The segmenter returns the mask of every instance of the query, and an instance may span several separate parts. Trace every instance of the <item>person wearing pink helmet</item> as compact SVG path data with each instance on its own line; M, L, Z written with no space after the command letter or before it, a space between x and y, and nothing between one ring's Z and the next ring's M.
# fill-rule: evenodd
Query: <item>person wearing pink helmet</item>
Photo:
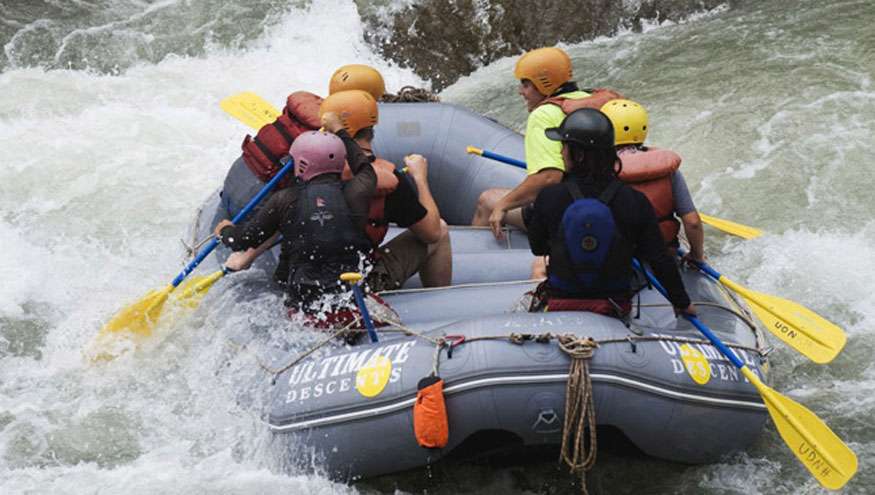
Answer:
M302 133L320 128L320 107L324 98L307 91L295 91L288 96L281 113L274 121L259 128L255 135L246 135L241 145L242 152L234 162L226 175L221 196L224 218L230 219L239 212L248 201L252 197L282 168L280 162L286 155L294 139ZM339 67L329 80L329 94L352 90L363 90L372 95L375 100L380 100L385 93L385 84L382 76L378 70L370 66L358 64L350 64ZM289 176L277 185L276 190L291 186L292 182Z
M286 280L277 280L286 287L287 297L286 304L295 310L310 313L321 306L320 299L327 293L339 293L347 290L337 278L340 273L360 270L360 266L371 250L371 244L364 232L370 201L376 190L376 176L366 156L357 148L347 148L343 140L334 134L321 131L309 131L301 134L290 147L289 154L295 161L296 186L284 189L274 194L252 219L238 226L226 221L220 222L215 230L222 243L237 252L244 251L261 246L277 232L282 233L287 266L277 269ZM347 161L354 175L351 180L345 182L340 178Z

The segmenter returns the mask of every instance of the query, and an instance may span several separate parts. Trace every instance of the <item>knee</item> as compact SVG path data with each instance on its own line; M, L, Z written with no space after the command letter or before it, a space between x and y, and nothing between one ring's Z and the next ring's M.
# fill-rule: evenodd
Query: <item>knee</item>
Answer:
M435 242L427 244L428 250L428 256L431 257L436 252L445 250L445 248L450 246L449 229L448 225L442 218L440 221L440 231L439 236Z
M480 194L478 198L477 207L482 210L491 210L494 203L495 203L496 199L495 189L487 189Z
M449 227L445 220L441 219L440 222L440 238L438 242L447 242L449 239Z

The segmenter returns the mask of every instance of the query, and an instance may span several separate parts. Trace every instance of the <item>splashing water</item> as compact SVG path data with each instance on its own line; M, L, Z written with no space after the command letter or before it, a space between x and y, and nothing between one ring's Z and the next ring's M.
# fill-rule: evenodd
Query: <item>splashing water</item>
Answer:
M145 349L105 366L87 366L80 350L117 308L168 282L182 266L180 237L201 203L220 184L247 130L221 112L217 101L241 90L253 91L279 105L292 88L325 94L327 79L337 66L352 62L368 63L383 71L389 88L426 84L411 73L379 59L362 40L362 25L355 5L337 0L316 0L277 7L277 2L138 2L118 0L53 6L27 20L8 6L0 8L6 55L0 82L0 338L0 492L215 493L349 493L403 489L445 493L511 492L554 493L573 489L569 478L548 461L521 467L440 467L349 487L315 474L282 471L257 406L268 379L258 365L265 355L315 343L321 335L296 330L282 317L281 296L270 292L238 304L237 296L267 276L257 272L234 275L212 290L196 312L160 325L158 338ZM582 87L611 86L647 105L652 122L648 144L676 149L684 158L683 170L701 211L764 228L769 234L755 241L738 241L708 230L707 251L715 267L751 288L797 301L837 322L850 336L846 350L829 366L816 366L777 344L772 367L773 386L817 412L858 454L861 470L845 491L865 494L875 483L875 369L872 365L875 319L875 200L872 196L875 117L873 5L864 1L832 3L782 0L773 2L742 2L680 24L664 24L568 47ZM816 493L820 491L770 427L754 447L711 466L685 466L601 454L590 488L605 493ZM512 76L513 57L483 68L447 89L442 96L522 130L526 116Z

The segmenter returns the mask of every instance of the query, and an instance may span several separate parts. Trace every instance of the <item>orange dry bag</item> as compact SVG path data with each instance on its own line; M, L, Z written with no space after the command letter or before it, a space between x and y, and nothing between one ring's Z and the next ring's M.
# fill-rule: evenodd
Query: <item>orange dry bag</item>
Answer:
M416 439L420 446L427 448L441 448L447 445L448 439L448 421L443 392L443 381L439 376L431 375L419 381L417 396L413 411L414 431Z

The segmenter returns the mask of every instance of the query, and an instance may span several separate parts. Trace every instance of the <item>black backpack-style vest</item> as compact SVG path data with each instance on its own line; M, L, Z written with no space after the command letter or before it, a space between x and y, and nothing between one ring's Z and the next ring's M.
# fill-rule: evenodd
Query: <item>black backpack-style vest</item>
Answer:
M295 234L288 246L290 261L288 292L292 301L307 303L327 292L341 292L344 288L338 278L341 273L351 271L360 271L361 256L371 251L371 245L362 228L355 223L343 193L342 182L338 181L298 184L299 189L295 222Z
M631 262L633 254L633 247L618 229L609 206L622 184L614 179L597 198L585 197L576 183L572 181L564 182L574 201L564 211L558 237L550 241L550 262L548 268L548 286L555 291L560 291L563 297L595 299L628 295L632 275Z

